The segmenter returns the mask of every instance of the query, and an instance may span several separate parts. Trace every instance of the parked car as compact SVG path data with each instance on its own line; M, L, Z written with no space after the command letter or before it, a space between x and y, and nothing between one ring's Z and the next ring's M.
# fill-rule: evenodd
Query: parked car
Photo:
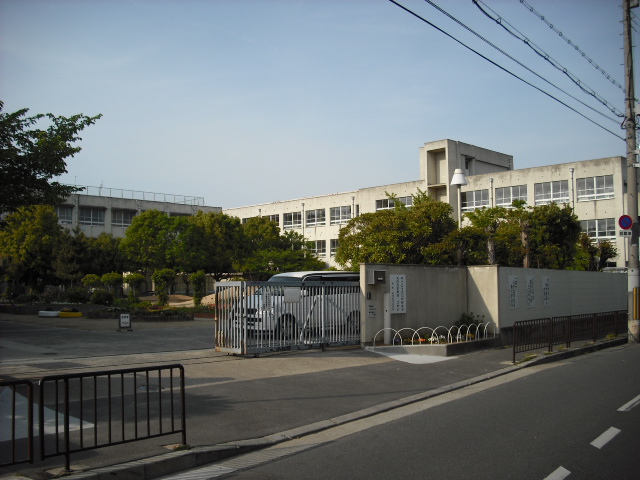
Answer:
M247 331L252 334L275 336L282 338L293 338L303 332L330 333L338 330L354 335L358 334L360 329L360 290L352 283L359 282L360 277L358 272L333 271L307 271L276 274L266 282L261 283L255 291L245 297L243 311L238 311L237 322L246 323Z

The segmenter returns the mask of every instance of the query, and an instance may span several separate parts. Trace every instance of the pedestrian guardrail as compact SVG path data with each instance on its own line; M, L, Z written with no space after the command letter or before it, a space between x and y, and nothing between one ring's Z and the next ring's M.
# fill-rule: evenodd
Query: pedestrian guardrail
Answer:
M512 361L515 363L517 353L543 348L547 348L552 353L554 345L565 344L568 349L572 341L590 339L594 342L598 339L609 334L618 335L626 323L628 314L625 310L599 313L553 317L514 322L513 333L513 350Z
M33 413L33 383L27 380L0 381L0 399L4 411L0 418L0 467L24 463L33 463L34 458L33 441L34 422Z
M173 434L182 434L182 444L186 444L186 421L184 379L184 369L181 364L45 376L39 381L39 429L40 453L42 459L64 455L66 469L70 470L70 457L73 453Z

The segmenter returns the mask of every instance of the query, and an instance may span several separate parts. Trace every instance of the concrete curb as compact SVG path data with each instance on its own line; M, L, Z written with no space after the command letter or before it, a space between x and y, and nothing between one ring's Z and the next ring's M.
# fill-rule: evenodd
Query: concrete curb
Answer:
M438 396L502 376L521 369L533 366L562 360L608 348L620 346L627 343L627 338L621 338L537 357L531 360L469 379L351 413L259 438L230 442L218 445L194 447L188 450L182 450L135 461L64 475L67 480L145 480L167 475L221 461L231 457L266 448L293 439L316 433L341 425L369 417L414 403Z

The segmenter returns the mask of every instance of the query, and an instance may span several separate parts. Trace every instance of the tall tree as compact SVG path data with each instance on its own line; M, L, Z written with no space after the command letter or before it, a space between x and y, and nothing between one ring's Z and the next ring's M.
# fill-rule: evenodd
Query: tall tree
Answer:
M39 206L21 207L15 212L7 216L5 228L0 231L0 253L8 259L7 273L10 281L21 283L38 292L42 291L45 285L58 283L54 273L53 260L62 235L62 228L58 223L58 219L53 207L38 205Z
M244 236L240 220L223 213L198 211L190 220L197 228L201 229L203 244L199 247L203 249L205 264L200 268L212 276L218 282L224 275L234 271L233 264L241 257L244 243Z
M441 241L451 232L455 230L456 225L451 216L452 210L450 205L435 200L420 190L413 198L413 206L409 208L400 202L394 202L395 206L393 210L384 210L373 213L366 213L352 219L340 231L336 256L336 261L345 268L356 268L359 263L391 263L400 264L431 263L433 253L433 246Z
M132 223L125 232L125 236L120 245L130 264L132 270L142 269L147 272L168 267L168 253L172 240L171 220L166 213L155 210L148 210L134 217Z
M56 116L50 113L27 116L28 109L22 109L12 113L2 113L3 104L0 100L0 193L0 212L12 212L23 206L43 204L52 205L59 204L71 194L82 189L71 186L67 186L51 180L55 177L67 172L66 167L66 159L78 153L82 148L72 145L81 139L77 134L88 126L96 122L101 116L88 117L81 114L68 117ZM45 129L36 128L39 123L49 124Z

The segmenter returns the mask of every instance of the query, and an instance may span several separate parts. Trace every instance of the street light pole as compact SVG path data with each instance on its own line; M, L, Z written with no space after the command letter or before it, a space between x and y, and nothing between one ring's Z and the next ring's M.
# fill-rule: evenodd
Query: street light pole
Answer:
M623 0L624 50L625 81L626 93L625 104L626 123L627 183L627 213L633 221L629 249L628 274L629 314L628 318L629 324L629 342L638 343L638 320L635 316L634 297L640 286L638 255L639 228L638 221L638 198L636 158L637 146L636 136L637 132L637 124L636 120L633 65L631 8L638 6L638 0Z
M462 224L461 199L461 185L468 185L462 169L455 169L451 182L451 186L456 185L457 187L457 211L458 223L460 229Z

